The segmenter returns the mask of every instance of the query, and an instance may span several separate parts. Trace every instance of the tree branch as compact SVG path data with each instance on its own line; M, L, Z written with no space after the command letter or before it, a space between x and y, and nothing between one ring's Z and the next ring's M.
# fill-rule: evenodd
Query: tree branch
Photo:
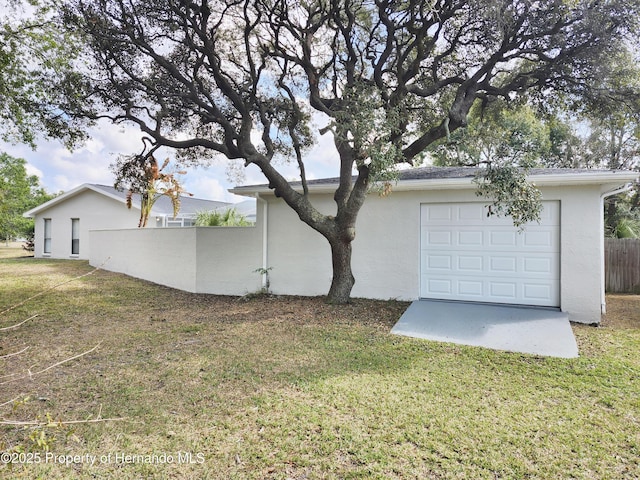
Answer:
M47 426L57 426L70 425L85 424L118 421L124 421L133 422L129 418L123 417L116 417L114 418L102 418L83 420L59 421L31 421L11 420L3 418L0 422L1 425L22 426L34 426L38 427ZM142 422L134 422L137 423L144 423Z
M0 356L0 359L8 358L10 357L19 355L23 353L29 349L31 347L27 346L21 350L13 353Z
M41 370L34 372L28 371L28 373L20 377L16 378L0 383L2 385L25 379L31 379L36 376L46 372L56 367L74 360L86 355L96 350L100 346L102 342L99 342L96 346L86 351L76 355L55 363Z
M32 316L17 324L11 326L0 328L0 331L4 331L19 327L20 326L27 322L27 321L39 316L36 314ZM8 311L8 310L3 311L5 312L0 312L0 314L2 314Z

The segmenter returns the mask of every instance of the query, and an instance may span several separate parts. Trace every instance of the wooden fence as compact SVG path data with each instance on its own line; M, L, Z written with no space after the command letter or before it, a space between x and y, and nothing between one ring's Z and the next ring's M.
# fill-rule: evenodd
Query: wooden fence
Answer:
M605 241L605 286L607 292L616 293L640 293L640 239L621 239L607 238Z

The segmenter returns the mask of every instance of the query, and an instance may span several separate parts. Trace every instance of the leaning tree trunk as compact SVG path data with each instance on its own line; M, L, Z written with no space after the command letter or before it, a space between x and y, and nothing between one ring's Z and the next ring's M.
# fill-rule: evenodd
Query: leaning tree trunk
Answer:
M342 152L347 158L342 160L340 184L334 196L338 208L335 216L322 214L316 210L309 200L306 186L302 194L293 189L287 180L267 161L256 160L252 162L260 167L262 171L270 181L269 186L273 189L276 196L282 198L298 215L301 220L326 238L331 246L333 272L332 283L327 298L328 303L344 304L348 303L355 280L351 267L352 243L355 238L355 225L358 213L364 202L368 187L369 167L365 165L358 166L358 179L353 183L351 168L353 164L352 157Z
M348 303L352 289L355 283L355 278L352 272L351 264L352 250L352 243L350 239L339 238L341 239L330 240L332 258L333 274L331 286L328 295L327 300L329 303L342 304Z

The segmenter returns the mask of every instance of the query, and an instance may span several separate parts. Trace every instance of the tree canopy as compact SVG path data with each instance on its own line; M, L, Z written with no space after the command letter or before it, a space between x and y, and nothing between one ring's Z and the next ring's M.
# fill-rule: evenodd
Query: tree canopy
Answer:
M74 61L77 57L79 48L76 35L55 21L58 4L55 0L31 0L26 4L17 0L0 0L0 138L6 141L27 144L35 148L36 139L41 135L62 140L70 148L86 138L87 117L75 117L72 112L82 101L82 77L77 73Z
M33 229L33 220L22 216L26 211L39 205L54 197L40 187L38 177L34 175L28 175L25 167L27 162L23 159L11 157L5 153L0 153L0 240L9 241L21 237L27 237Z
M536 96L522 95L514 100L477 101L469 112L467 125L455 132L449 137L433 144L430 150L438 165L489 165L480 182L479 192L500 200L508 199L513 191L524 186L523 192L536 193L527 186L521 171L510 172L511 167L568 167L640 170L640 102L634 93L640 84L640 69L630 52L620 52L611 62L611 75L594 83L593 91L578 104L577 99L558 91L543 105ZM636 183L634 191L605 199L605 227L608 235L635 236L640 212ZM496 206L496 212L503 207L510 208L520 205L521 211L529 211L528 203L522 204L522 200L533 196L521 195L507 206L501 201ZM494 165L510 167L495 171Z
M297 212L299 218L324 236L332 247L334 275L328 298L339 303L347 300L354 282L350 261L357 216L372 182L393 178L394 164L419 162L428 147L466 125L469 112L476 101L489 102L497 98L510 99L531 91L543 99L559 91L571 99L597 98L614 57L638 36L638 0L539 0L415 0L407 1L385 0L238 0L185 2L180 0L66 0L62 16L69 32L83 35L87 46L83 59L82 98L91 101L81 109L69 103L69 118L106 119L137 124L151 145L140 155L152 154L159 147L177 148L186 160L199 161L215 153L259 167L275 193ZM327 216L316 210L309 199L305 169L305 153L318 134L332 134L338 158L339 185L335 192L336 213ZM276 167L278 157L298 163L302 189L294 189Z
M439 165L467 165L476 166L481 164L512 165L526 167L540 166L542 159L549 155L552 147L551 127L540 118L536 111L529 104L509 104L503 101L495 101L486 106L477 101L469 112L467 126L459 129L447 138L433 144L432 154Z

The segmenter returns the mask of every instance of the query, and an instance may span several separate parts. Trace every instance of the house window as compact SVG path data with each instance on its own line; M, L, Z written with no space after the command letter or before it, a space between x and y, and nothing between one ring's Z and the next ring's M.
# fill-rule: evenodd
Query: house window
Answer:
M166 224L167 227L188 227L195 226L195 218L185 217L176 217L171 219L167 219Z
M43 253L46 254L50 254L51 252L51 219L44 219L44 246Z
M71 255L79 255L79 241L80 243L79 234L79 219L71 219L72 225L72 229L71 236L72 240L71 245Z

